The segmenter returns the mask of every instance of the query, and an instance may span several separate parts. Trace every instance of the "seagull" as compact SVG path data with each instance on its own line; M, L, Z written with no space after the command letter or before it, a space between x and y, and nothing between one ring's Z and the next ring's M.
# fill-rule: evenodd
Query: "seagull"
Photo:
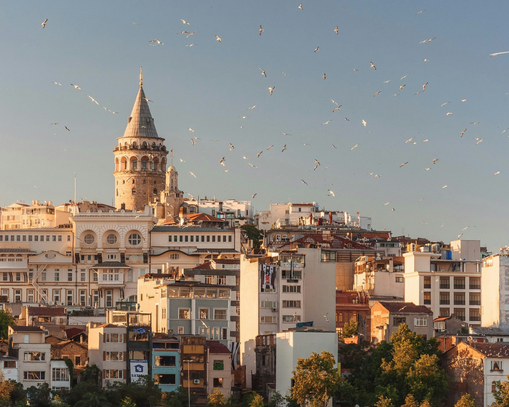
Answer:
M429 62L429 60L425 58L422 60L425 62Z
M452 112L448 112L447 114L446 112L446 116L453 115L453 113Z
M234 147L231 142L230 144L229 142L230 150L233 150L234 148Z
M185 31L182 31L176 34L189 34L189 32L184 30Z
M56 122L52 123L50 124L52 125L58 125L58 123Z
M468 129L464 129L461 133L460 137L464 137L463 136L467 130Z
M326 125L329 124L332 119L331 119L327 121L323 123L322 124L322 125Z
M284 72L281 73L285 76L290 76Z
M260 156L263 152L263 150L261 151L257 154L257 158L261 157Z
M418 14L416 15L421 14L425 11L427 10L425 9L422 10L415 14Z
M340 110L340 109L342 105L338 105L332 112L334 113L335 111Z
M493 174L495 175L499 175L501 171L498 171Z
M385 204L384 202L384 206L386 206L390 204L390 202L386 202Z
M428 140L430 139L426 139L421 142L423 143L430 141Z
M57 82L53 82L55 85L62 86L61 83Z
M400 168L406 165L407 164L409 163L407 162L405 162L401 164L400 167Z
M183 24L186 25L190 25L190 23L182 19L179 20L182 21Z
M322 164L316 159L314 159L315 163L315 164L320 165Z
M133 22L131 23L134 25L139 25L139 23Z
M190 174L195 178L197 178L195 174L193 172L189 171Z
M248 163L251 167L255 168L259 168L258 167L250 163Z
M270 87L269 85L268 89L270 93L270 95L272 95L275 88L275 85L274 87Z
M220 159L220 164L224 167L225 166L224 161L225 161L225 157L222 157L221 161Z
M259 32L260 37L264 31L262 27L262 25L260 25Z
M219 36L215 35L217 41L221 43L222 40L221 39Z
M434 40L435 39L437 38L435 37L433 37L433 38L421 41L420 44L427 44Z
M375 174L375 178L380 178L380 175L379 174Z
M199 45L197 44L191 43L193 44L186 44L185 47L191 47L195 45Z
M148 99L149 98L143 98L145 101L153 103L153 101Z
M463 233L462 233L458 235L457 239L460 239L462 237Z
M406 75L400 78L400 80L402 80L406 78L409 74L406 74Z
M46 24L48 21L48 19L45 19L42 23L42 25L41 23L43 30L45 28Z
M272 146L274 145L271 145L265 150L269 150L274 147Z
M367 122L363 119L362 118L362 123L365 128L367 126Z
M265 70L261 69L263 68L258 68L262 71L262 75L265 77L267 77Z
M330 196L331 194L334 198L335 196L334 192L330 189L328 189L328 191L330 194Z
M424 170L428 171L432 169L431 168L429 167Z
M301 3L298 8L301 10L303 10L303 6L302 3Z
M324 73L322 77L325 81L326 78L326 73Z
M339 34L338 26L336 26L334 30L335 33L338 34Z
M423 91L425 91L428 84L428 83L427 81L424 85L423 83Z
M395 211L395 207L394 209L393 207L391 211Z
M471 122L469 123L475 125L479 123L480 122Z
M181 158L179 158L179 161L184 163L186 161Z
M308 185L308 183L302 179L300 180L306 185Z
M317 169L318 165L318 164L314 166L313 171L315 171Z
M448 187L448 185L445 185L441 188L444 189Z
M286 133L282 132L281 134L285 136L291 136L291 134Z
M248 110L252 110L256 108L257 106L258 105L254 105L250 107L249 106Z
M405 141L405 144L413 140L414 139L416 138L414 137L411 138Z
M382 92L378 91L374 94L374 98L375 97L381 93Z
M82 89L77 85L71 83L71 87L72 86L77 89L81 91Z
M435 164L439 159L438 158L434 158L433 160L433 164Z
M164 43L163 43L159 40L157 39L152 40L148 41L152 43L157 43L159 45L164 45ZM156 45L154 44L153 44L154 46Z
M225 173L227 173L231 170L224 170Z
M357 144L353 146L350 150L351 151L352 151L356 148L357 148L359 144Z
M450 102L446 102L440 105L442 106L439 107L442 107L449 103Z
M91 100L93 102L98 105L100 104L94 99L94 98L89 95L87 95Z
M252 195L253 200L256 196L257 194L257 193L256 193Z
M70 132L70 129L66 126L64 126L65 129Z
M285 144L281 151L282 152L283 152L287 149L286 144Z
M476 146L477 145L483 141L485 139L481 138L480 139L478 138L475 139L479 141L476 142Z
M347 121L351 121L349 119L345 117L346 118L343 120Z
M372 67L375 71L376 69L376 67L373 62L370 62L370 67Z
M399 91L400 91L407 85L405 84L404 84L399 87Z
M314 50L314 52L317 52L319 49L319 47L316 47Z
M391 80L387 80L382 83L386 84L390 82L390 81Z
M466 99L462 99L461 102L466 102L468 100Z
M337 148L333 143L332 146L334 149L338 149Z
M187 34L186 39L189 37L194 35L197 31L192 31L194 32L188 33L188 36Z
M501 52L489 54L490 57L493 57L498 55L505 54L509 53L509 51L504 51L506 52Z

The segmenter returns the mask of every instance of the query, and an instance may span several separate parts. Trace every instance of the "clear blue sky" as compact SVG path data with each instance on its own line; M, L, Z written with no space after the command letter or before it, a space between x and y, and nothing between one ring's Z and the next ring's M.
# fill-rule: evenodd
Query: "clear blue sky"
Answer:
M160 137L165 137L167 147L174 150L181 189L195 196L246 199L257 193L253 202L257 210L266 210L271 202L314 201L327 208L372 216L374 228L447 241L463 232L464 239L479 239L493 251L507 243L508 159L508 129L509 54L490 58L489 53L509 51L508 30L509 1L303 1L303 11L298 8L300 1L185 1L4 2L0 16L1 93L0 106L0 206L20 200L51 200L57 205L73 198L73 173L78 175L78 196L111 204L114 194L113 153L117 137L122 136L138 89L139 66L144 65L144 87ZM92 102L87 95L118 114L111 114ZM178 31L197 32L188 39ZM165 45L151 46L152 39L159 39ZM343 107L336 113L331 98ZM426 92L415 95L427 81ZM315 158L322 164L314 171ZM224 155L226 168L218 163ZM270 97L268 86L276 86ZM190 138L199 137L193 147ZM337 197L327 196L330 188ZM419 42L436 37L428 44ZM259 36L260 23L265 31ZM47 18L45 30L40 25Z

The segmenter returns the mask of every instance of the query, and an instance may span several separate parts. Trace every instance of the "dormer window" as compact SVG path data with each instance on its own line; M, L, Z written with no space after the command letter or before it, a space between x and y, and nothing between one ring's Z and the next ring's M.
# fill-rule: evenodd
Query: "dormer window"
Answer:
M502 371L502 361L492 361L491 364L491 370L494 371Z

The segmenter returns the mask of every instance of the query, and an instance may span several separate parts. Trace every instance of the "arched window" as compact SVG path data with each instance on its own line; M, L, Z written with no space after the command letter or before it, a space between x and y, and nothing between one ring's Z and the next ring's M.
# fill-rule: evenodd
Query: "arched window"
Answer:
M151 169L154 170L155 170L155 161L152 161L151 164Z
M144 178L143 180L143 184L146 184L146 180Z
M142 169L147 169L147 161L144 159L142 159Z
M133 144L133 148L136 149L137 148L137 144L134 140Z
M135 170L137 169L137 161L135 158L132 162L132 169Z
M147 148L147 143L145 142L144 141L142 145L144 150L145 149Z
M154 188L153 190L153 194L156 195L157 195L157 188Z
M132 188L132 195L135 195L136 193L136 189L134 188Z
M118 188L116 191L116 196L119 196L118 192Z
M94 235L90 234L86 234L84 238L84 243L88 245L90 245L94 243L95 239Z
M152 144L152 148L155 149L156 147L156 145L154 141Z
M135 179L133 179L132 182L132 184L135 184Z
M493 394L494 393L497 391L497 382L495 381L492 382L492 386L491 390Z
M129 236L128 240L129 244L136 246L134 245L139 245L141 242L141 235L137 233L133 233L130 235Z

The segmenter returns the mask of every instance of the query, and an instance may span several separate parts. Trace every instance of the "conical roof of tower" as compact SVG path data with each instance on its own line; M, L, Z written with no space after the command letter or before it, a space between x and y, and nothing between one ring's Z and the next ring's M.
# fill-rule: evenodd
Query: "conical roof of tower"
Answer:
M142 86L141 85L138 93L123 137L142 137L159 138L148 104L148 101L146 97Z

